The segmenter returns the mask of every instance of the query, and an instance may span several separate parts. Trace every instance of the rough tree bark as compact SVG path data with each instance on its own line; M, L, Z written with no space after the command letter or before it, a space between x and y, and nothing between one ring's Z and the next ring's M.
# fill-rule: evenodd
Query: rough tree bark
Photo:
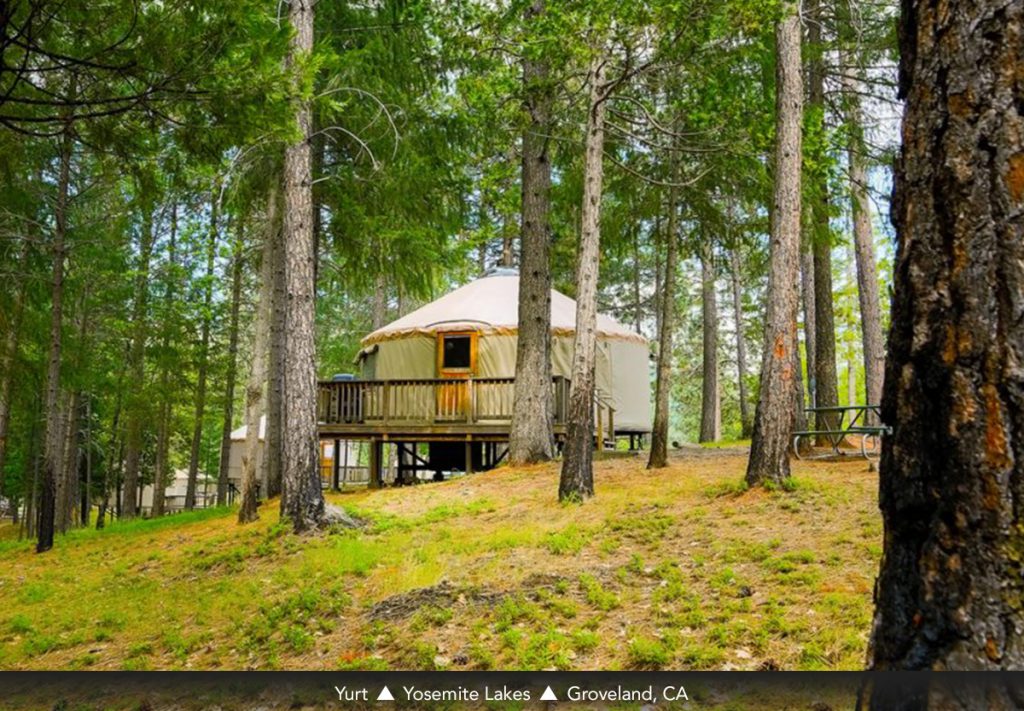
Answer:
M139 235L139 255L136 269L131 318L131 340L127 368L131 382L127 411L124 483L126 492L134 492L138 490L140 465L143 443L143 429L146 418L147 398L144 390L145 368L145 350L149 327L148 304L150 263L154 239L153 206L147 201L143 206L143 220ZM126 495L121 515L126 519L134 518L137 514L137 497Z
M243 254L244 240L244 225L239 222L232 256L231 285L231 301L229 319L228 363L226 377L224 410L220 458L217 485L217 504L222 507L228 503L228 482L231 442L231 432L233 428L235 385L236 381L239 332L239 319L244 258Z
M314 250L311 152L309 140L312 128L311 106L309 99L298 95L298 73L313 47L314 0L291 0L289 16L294 32L290 41L288 67L294 74L296 95L292 98L301 138L285 149L283 184L285 207L283 215L287 298L286 311L287 333L284 374L285 386L282 482L282 518L290 521L296 533L318 527L324 516L325 505L321 487L317 446L317 392L315 358L315 317Z
M168 242L167 274L165 279L164 308L164 322L162 326L161 358L159 386L160 390L159 397L160 402L154 476L152 511L152 517L160 517L164 515L165 507L165 491L168 479L169 467L169 446L172 412L171 375L171 364L169 354L174 306L177 281L177 205L172 203L170 231Z
M814 384L816 406L821 407L838 406L838 383L836 361L836 344L833 302L831 252L831 235L829 223L829 198L827 177L821 175L814 178L817 183L810 207L811 239L814 272L813 277L815 317L815 361ZM809 20L807 26L810 59L808 63L808 113L818 125L816 130L821 141L825 140L824 77L825 73L821 33L822 23L822 8L819 0L808 0L806 9ZM816 424L818 429L834 429L836 414L817 413ZM824 446L830 442L823 435L816 444Z
M576 271L576 334L573 355L565 442L559 488L559 500L581 500L593 496L593 418L596 353L597 284L599 268L600 220L603 174L603 158L607 89L605 81L605 57L599 53L592 62L589 70L590 92L585 144L584 173L584 188L581 212L581 228Z
M190 512L195 506L198 472L206 403L209 360L209 347L212 317L213 282L216 248L219 227L220 183L217 179L212 190L210 204L211 214L207 246L207 257L201 330L198 358L196 388L194 406L194 419L184 508Z
M271 311L266 419L263 464L268 498L281 495L283 504L282 478L283 460L283 424L284 376L287 298L286 294L284 242L282 226L276 220L269 236L272 241L271 249L273 257L271 261L272 283ZM279 205L274 214L280 219ZM274 190L274 200L278 199Z
M873 240L871 210L868 192L868 180L865 162L865 145L863 139L863 123L860 104L861 84L851 72L856 72L856 67L847 67L843 74L843 85L846 92L846 120L848 135L847 152L859 301L861 316L862 345L865 371L865 389L867 404L877 404L881 401L885 357L877 267Z
M659 328L658 358L656 368L655 403L648 468L662 468L667 467L670 411L669 405L671 385L673 340L675 321L675 311L678 251L678 188L673 185L668 191L667 217L665 239L665 273L659 300L657 304ZM674 182L677 177L673 159L672 175Z
M730 274L732 287L734 318L736 334L737 367L739 402L741 425L741 438L750 437L752 424L749 409L749 401L746 380L747 369L746 356L746 346L744 332L744 322L742 310L742 271L740 249L736 247L730 250Z
M755 414L750 456L746 474L747 484L753 486L767 482L780 483L790 475L788 453L793 423L793 397L794 359L791 351L794 343L798 305L799 251L801 203L801 155L802 81L800 69L800 43L799 2L789 0L782 5L782 14L776 26L777 60L775 178L774 185L766 311L765 335L760 378L760 395Z
M900 24L900 94L907 99L902 128L903 146L896 168L892 214L898 237L892 314L881 417L895 432L883 442L880 470L880 505L885 527L883 560L876 588L876 607L871 656L875 669L1011 670L1024 668L1024 576L1024 370L1024 268L1024 91L1019 70L1024 64L1024 2L985 0L948 6L936 0L905 1ZM912 708L1020 708L1020 699L1007 699L997 686L986 699L931 693ZM871 707L911 708L910 702L877 697Z
M527 53L523 60L524 109L529 121L522 138L522 191L517 354L512 415L508 455L512 464L525 464L550 460L554 454L551 358L551 328L550 216L551 163L548 152L553 94L547 61ZM545 12L544 0L534 0L523 13L528 26Z
M67 218L74 128L72 119L66 119L63 125L59 145L59 166L51 243L52 265L50 339L49 346L44 409L45 425L42 483L40 493L37 526L37 552L44 552L52 549L54 540L57 477L59 473L61 444L59 421L59 403L62 342L63 298L64 284L64 264L66 253Z
M257 479L256 472L260 443L259 438L260 420L263 408L269 356L268 351L273 292L273 246L279 226L277 213L278 201L276 184L271 186L267 202L266 223L260 270L260 289L254 328L252 356L252 363L246 387L245 411L246 439L242 461L241 482L241 499L238 517L238 523L242 524L257 520ZM266 456L265 443L263 455Z
M718 318L717 297L715 287L715 269L713 247L708 240L702 247L700 255L701 265L702 300L702 384L701 419L699 434L699 442L715 442L720 439L721 425L718 377Z

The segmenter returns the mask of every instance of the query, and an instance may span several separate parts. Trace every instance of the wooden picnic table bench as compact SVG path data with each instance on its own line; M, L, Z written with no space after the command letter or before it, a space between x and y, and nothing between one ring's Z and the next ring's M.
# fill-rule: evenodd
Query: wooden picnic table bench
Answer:
M824 437L830 442L833 456L844 454L839 448L845 438L850 435L860 435L861 455L867 459L877 453L879 443L882 437L890 435L892 430L887 425L881 424L879 405L851 405L845 406L811 407L805 410L808 414L819 415L834 415L826 428L802 430L794 433L793 448L796 458L802 458L800 452L800 443L803 438L812 437L816 438ZM874 415L878 424L867 423L868 413Z

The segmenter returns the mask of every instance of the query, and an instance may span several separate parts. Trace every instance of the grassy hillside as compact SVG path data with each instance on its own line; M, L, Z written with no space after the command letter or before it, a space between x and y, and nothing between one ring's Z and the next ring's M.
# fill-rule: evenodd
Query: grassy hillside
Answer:
M863 461L795 463L796 485L791 492L741 491L745 451L697 448L677 455L670 468L651 473L637 457L603 460L596 465L597 497L583 506L556 503L557 467L507 468L446 483L332 496L332 500L369 520L367 529L296 538L279 525L274 501L264 505L259 522L240 529L230 510L215 510L115 525L104 531L77 531L59 540L54 552L38 557L28 544L0 534L0 669L455 669L718 668L862 669L871 612L871 589L880 553L881 525L876 502L877 479Z

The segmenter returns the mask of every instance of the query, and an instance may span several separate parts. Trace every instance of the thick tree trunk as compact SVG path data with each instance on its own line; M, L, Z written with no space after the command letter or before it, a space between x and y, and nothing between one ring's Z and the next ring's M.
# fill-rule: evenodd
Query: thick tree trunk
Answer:
M525 464L550 460L554 454L551 351L550 203L551 165L548 153L551 116L552 92L547 61L526 57L523 61L524 109L530 121L523 134L520 263L517 354L512 419L509 442L509 461L514 464ZM535 0L524 11L527 26L545 11L544 0Z
M224 415L217 487L217 506L225 506L228 502L228 482L231 442L231 433L233 426L235 387L237 372L237 364L239 332L239 320L243 267L244 225L239 223L232 258L231 302L229 320L228 360L225 389Z
M816 399L816 370L817 366L816 355L816 314L814 280L814 263L813 250L810 244L802 245L801 254L801 290L804 320L804 344L806 355L807 390L809 406L814 406Z
M282 480L283 458L284 377L287 298L283 227L280 222L279 206L274 209L275 218L271 234L273 259L271 265L273 286L272 290L266 418L263 463L268 498L281 495L283 504ZM272 192L272 199L278 200L277 190Z
M881 418L895 430L883 443L880 471L880 501L885 527L883 560L876 586L876 610L871 653L874 669L1018 670L1024 667L1024 577L1020 574L1024 537L1024 345L1024 243L1021 220L1024 203L1024 125L1019 67L1024 66L1024 3L987 1L951 6L922 0L904 3L900 29L904 145L896 169L892 214L898 235L892 315ZM928 698L928 708L1020 708L996 689L989 699ZM875 698L872 708L911 708L909 701Z
M149 273L154 236L153 215L153 205L146 203L143 208L144 214L139 236L139 255L136 269L131 318L131 340L127 368L131 382L128 402L124 482L126 491L133 491L138 488L143 439L144 422L147 417L147 396L144 385L145 375L145 350L150 321L148 313ZM138 515L136 496L125 496L122 516L128 520Z
M831 247L831 233L829 223L829 198L827 178L820 169L814 176L815 183L810 209L814 274L813 278L815 319L815 404L820 407L833 407L838 405L838 388L832 282ZM824 99L824 69L821 38L822 16L820 0L807 0L808 38L810 58L808 65L808 113L811 119L819 125L815 128L821 142L826 137ZM816 417L817 429L834 429L837 415L820 413ZM817 445L828 445L827 437L818 439ZM822 157L825 150L822 146L819 150Z
M669 187L665 241L665 274L657 309L659 313L658 320L660 326L656 372L655 403L648 468L662 468L667 466L670 417L670 396L672 375L673 335L675 324L675 311L678 251L678 208L677 187ZM675 162L670 172L676 179Z
M59 403L61 362L64 277L64 265L66 250L67 217L73 142L73 123L69 118L64 124L60 141L60 163L54 212L54 224L51 240L52 272L51 285L51 317L44 414L46 421L44 441L43 467L37 526L37 553L52 550L54 539L57 479L61 460L60 456L61 444L59 421Z
M567 423L559 490L559 501L580 500L594 496L593 476L594 398L597 339L596 329L600 234L600 211L602 194L605 106L605 57L599 56L593 60L589 73L591 86L585 144L584 187L581 215L581 229L576 272L576 332L567 417Z
M260 445L259 432L264 400L264 388L266 383L269 357L268 351L273 292L273 258L275 234L278 230L277 205L277 190L272 186L267 203L267 220L260 271L260 291L254 327L252 363L246 387L245 412L246 438L242 461L241 484L241 499L238 517L240 525L257 519L257 480L256 471ZM263 454L267 454L265 444Z
M792 391L795 374L792 350L794 344L798 303L799 253L801 202L801 155L802 81L800 69L800 36L799 3L789 0L783 4L781 17L776 28L777 56L776 136L773 201L764 347L762 356L760 396L756 410L746 480L751 487L768 482L780 483L789 476L789 449L794 417Z
M196 504L198 473L206 404L209 358L209 347L212 322L213 280L219 225L220 182L217 180L211 193L211 216L207 247L206 280L203 299L203 310L197 369L197 379L194 406L194 419L184 507L188 511L193 510Z
M847 92L847 110L846 121L849 134L847 150L858 289L865 374L865 390L867 404L877 404L881 401L885 358L877 268L873 239L871 211L868 190L868 177L865 165L862 121L859 98L860 82L844 73L843 85ZM845 72L853 72L856 68L850 67Z
M164 301L165 321L162 326L162 361L160 367L160 403L156 453L155 461L152 512L152 517L162 517L165 511L165 492L168 480L169 468L169 446L172 412L172 401L170 377L172 364L168 360L170 345L177 279L177 205L172 203L170 232L168 243L168 257Z
M718 375L718 314L713 246L707 242L701 249L702 317L702 387L701 420L699 435L699 442L715 442L720 439L721 425Z
M744 332L744 322L742 310L742 272L740 250L738 246L730 250L730 272L732 287L734 318L736 333L737 370L740 417L741 419L741 437L745 439L750 436L752 426L749 409L749 403L746 380L747 371L746 354L746 346Z
M307 99L296 96L293 101L301 139L286 148L284 163L284 231L287 302L287 331L285 368L284 437L282 483L283 492L281 516L290 521L296 533L318 527L324 516L325 507L320 478L317 441L317 394L315 352L315 312L313 215L310 137L311 131L311 107ZM288 63L297 85L299 73L313 47L314 6L312 0L292 0L289 15L294 31L290 44Z

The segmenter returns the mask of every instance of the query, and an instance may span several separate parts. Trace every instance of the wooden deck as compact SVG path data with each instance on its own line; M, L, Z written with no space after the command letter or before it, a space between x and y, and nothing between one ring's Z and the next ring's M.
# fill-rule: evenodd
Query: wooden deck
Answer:
M319 436L339 443L343 440L368 441L368 486L378 487L386 484L387 461L397 460L396 475L390 483L397 485L417 482L421 473L443 478L444 472L486 470L498 465L506 455L511 425L514 391L514 378L467 378L450 378L385 380L334 380L319 382L318 404ZM616 434L635 434L616 431L614 407L598 394L594 406L594 441L598 450L614 444ZM570 381L556 376L551 383L554 406L553 434L557 442L564 440ZM326 474L335 482L340 481L341 474L336 466ZM419 446L424 447L425 455L418 453Z
M514 378L466 378L461 379L357 380L320 382L318 409L319 429L321 438L402 440L423 442L436 441L507 441L511 424ZM565 434L565 417L570 381L556 376L552 381L554 435L559 439ZM595 434L600 431L599 446L615 437L614 408L600 397L595 400Z

